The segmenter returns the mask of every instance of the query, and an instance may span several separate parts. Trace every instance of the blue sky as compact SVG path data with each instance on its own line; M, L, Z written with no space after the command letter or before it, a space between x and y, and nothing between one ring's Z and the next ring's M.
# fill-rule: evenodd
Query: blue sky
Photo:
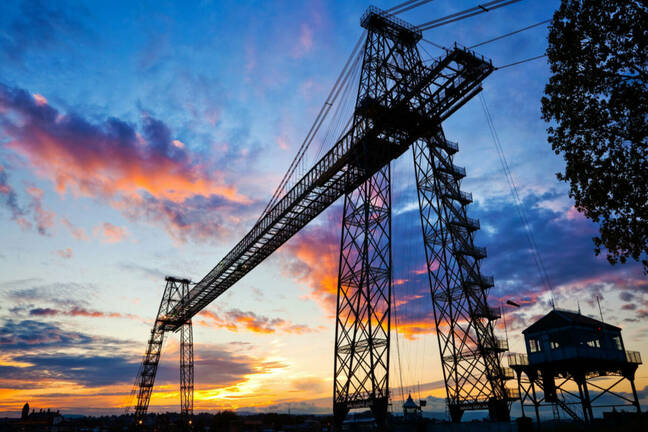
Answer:
M0 4L0 233L4 246L0 253L0 346L0 412L17 412L25 400L71 412L118 412L129 390L168 274L200 279L253 224L284 173L360 34L359 17L369 4L361 1L193 2L9 2ZM197 409L282 409L288 406L322 412L330 409L333 332L331 283L335 283L341 212L339 202L207 309L211 314L196 318ZM494 72L485 82L483 93L516 180L559 306L595 314L595 295L602 297L605 316L624 327L628 347L645 351L648 283L636 263L613 267L592 252L596 227L576 212L564 186L554 178L563 163L546 142L546 125L540 118L540 99L550 71L544 59ZM443 124L448 138L461 144L456 163L467 167L468 175L461 188L475 195L470 215L481 218L480 244L489 247L484 269L497 278L492 300L514 298L525 304L508 316L513 349L523 350L518 333L529 319L548 312L550 294L541 285L517 211L501 169L479 99L474 99ZM393 164L395 279L408 279L395 293L407 302L398 310L407 326L400 343L408 359L405 387L422 381L427 396L442 397L436 342L431 328L428 286L414 274L423 255L410 152ZM476 43L551 17L559 1L523 2L425 33L425 38L441 45ZM547 29L540 27L477 49L498 66L544 53ZM177 341L172 334L166 350L152 410L174 409L177 405ZM437 0L400 16L416 25L475 5L472 1ZM424 56L443 53L432 45L424 44ZM648 384L648 376L639 369L639 389ZM375 2L376 6L389 8L393 2Z

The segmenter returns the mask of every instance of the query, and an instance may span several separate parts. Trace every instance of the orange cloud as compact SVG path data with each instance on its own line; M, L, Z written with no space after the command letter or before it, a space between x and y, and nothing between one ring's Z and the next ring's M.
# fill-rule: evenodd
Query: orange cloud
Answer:
M73 254L73 250L70 248L64 248L66 249L57 250L56 252L60 257L64 259L68 259L72 258Z
M117 243L123 241L127 236L128 238L128 233L126 229L112 224L107 222L95 227L93 231L95 236L97 236L101 238L103 242L108 243Z
M172 133L167 125L145 113L142 118L141 133L131 124L112 117L95 124L74 113L62 113L54 108L40 95L33 96L24 90L0 85L0 111L3 115L0 131L6 138L5 147L24 157L38 175L51 181L58 192L99 199L117 208L132 218L142 218L160 223L177 239L184 241L187 235L200 239L208 238L221 226L228 226L228 220L218 224L218 219L207 215L208 210L222 210L227 207L241 210L253 202L225 181L225 174L206 163L207 157L190 153L183 142L172 138ZM37 222L39 229L47 229L47 214L42 214L43 219Z
M61 221L65 227L69 230L73 237L78 240L88 240L88 236L83 228L77 227L70 222L67 218L61 218Z
M34 94L33 97L36 103L37 104L43 106L41 105L45 105L48 103L47 99L43 96L39 94Z
M333 227L321 226L314 227L304 230L283 247L283 256L288 259L288 264L284 265L283 272L288 275L309 286L311 290L309 297L316 301L330 314L334 314L336 307L339 258L339 237L333 233Z
M233 309L222 313L222 316L209 310L203 310L198 315L208 319L208 321L203 321L202 325L211 327L224 328L230 331L237 332L243 329L257 333L268 334L278 331L295 334L302 334L318 331L305 325L292 324L290 321L279 318L271 318L250 312L245 312L238 309Z

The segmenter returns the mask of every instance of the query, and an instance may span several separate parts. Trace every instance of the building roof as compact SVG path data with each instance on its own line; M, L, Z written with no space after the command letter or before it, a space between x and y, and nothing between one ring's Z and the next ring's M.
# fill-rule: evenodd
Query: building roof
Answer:
M408 398L404 404L403 403L403 408L419 408L413 400L410 393L410 395L409 394Z
M604 328L610 330L621 331L621 328L614 326L576 312L564 310L554 309L527 328L521 332L524 334L546 331L547 330L577 325L579 326L598 327Z

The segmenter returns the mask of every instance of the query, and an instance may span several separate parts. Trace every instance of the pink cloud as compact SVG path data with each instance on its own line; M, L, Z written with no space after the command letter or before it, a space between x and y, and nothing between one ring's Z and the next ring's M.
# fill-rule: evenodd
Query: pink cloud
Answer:
M300 27L300 32L298 37L297 42L293 50L293 56L297 58L303 57L311 51L313 47L313 30L310 26L304 23Z
M123 211L133 218L143 218L163 225L174 237L184 241L186 234L198 234L197 238L202 240L201 229L207 229L209 234L213 234L215 225L221 228L228 226L225 220L219 223L219 217L206 216L207 211L226 207L244 209L252 204L251 200L225 181L225 173L209 165L205 156L191 153L184 143L172 138L172 133L166 124L145 113L142 118L141 133L133 125L115 118L93 123L74 113L62 113L48 104L46 98L36 98L22 89L11 88L0 84L0 130L7 139L5 146L26 159L33 171L43 178L50 180L59 194L70 193L103 201ZM47 213L37 211L37 223L41 232L52 225ZM144 206L134 209L132 204ZM201 205L212 205L208 209Z
M250 311L246 312L237 309L234 309L218 314L209 310L204 310L199 313L199 316L207 320L202 321L202 325L210 327L224 328L230 331L237 332L241 330L247 330L256 333L268 334L280 331L287 333L298 334L310 333L317 330L304 325L294 324L287 320L280 318L270 318Z
M66 218L61 218L61 221L64 226L68 229L73 237L77 240L88 240L88 236L83 228L74 225Z
M110 243L117 243L123 241L128 235L128 231L124 228L106 222L94 228L94 235L101 238L103 242Z
M329 314L335 314L337 294L337 285L339 261L339 234L335 234L340 230L336 223L329 226L316 226L304 230L282 247L282 255L287 260L283 269L283 273L302 283L306 283L311 290L307 297L315 301Z
M43 235L49 235L49 230L54 224L55 218L55 214L52 212L44 209L42 204L43 192L40 188L33 186L28 186L27 191L31 198L31 208L32 208L38 232Z
M73 257L73 250L70 248L64 248L66 249L57 250L56 252L61 258L65 259L69 259Z

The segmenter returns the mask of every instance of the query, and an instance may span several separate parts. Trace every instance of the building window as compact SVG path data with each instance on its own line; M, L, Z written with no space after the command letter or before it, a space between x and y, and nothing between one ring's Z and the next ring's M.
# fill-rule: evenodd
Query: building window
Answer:
M529 342L529 348L531 353L540 352L541 350L541 346L538 340L536 339L530 339Z
M587 342L587 346L589 347L596 348L600 348L600 343L599 339L594 339L592 340L588 340Z
M615 336L611 339L613 339L613 347L620 351L623 350L623 346L622 345L620 336Z
M553 350L558 349L560 346L559 342L557 341L550 341L550 348Z

